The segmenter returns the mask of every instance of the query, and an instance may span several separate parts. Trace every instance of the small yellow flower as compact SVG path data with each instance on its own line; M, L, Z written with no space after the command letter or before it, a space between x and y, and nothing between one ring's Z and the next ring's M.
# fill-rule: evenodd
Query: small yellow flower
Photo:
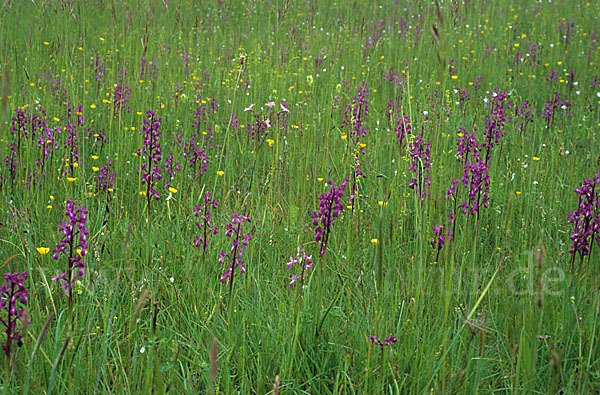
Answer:
M90 107L91 109L95 109L96 107L96 105L95 104L91 104Z
M172 193L174 194L177 193L177 189L173 188L174 187L169 187L168 190Z
M67 180L71 183L72 183L77 180L77 178L71 177L67 177Z
M47 209L51 209L54 207L51 205L47 205L46 207Z
M347 205L347 207L346 205L347 209L352 210L353 206L351 205Z
M92 170L95 172L99 171L99 168L94 166L93 165Z
M541 159L538 157L534 156L533 159L534 161L538 161Z
M47 46L47 45L51 44L49 42L45 41L42 43Z
M48 253L50 249L46 247L38 247L37 250L41 255L44 255Z
M322 177L318 177L317 180L318 182L322 182L323 180L323 178Z
M53 195L50 195L50 200L53 201L55 199Z
M139 194L140 195L142 196L146 196L146 191L140 191Z
M345 134L344 133L341 137L342 140L346 140L347 139L347 135Z
M217 175L219 176L223 176L224 175L224 171L217 171Z
M73 165L74 168L78 168L79 164L76 162L74 162Z
M379 240L375 238L374 238L370 240L371 244L374 246L378 245L379 244Z
M96 155L92 155L92 159L95 160L96 160L100 157Z
M458 76L457 75L453 75L451 78L454 80L458 79Z
M516 191L516 195L520 195L523 193L520 191Z
M274 140L270 139L267 139L266 142L268 143L269 147L272 147L274 143Z
M378 201L379 206L380 206L384 207L388 205L388 202L380 201Z

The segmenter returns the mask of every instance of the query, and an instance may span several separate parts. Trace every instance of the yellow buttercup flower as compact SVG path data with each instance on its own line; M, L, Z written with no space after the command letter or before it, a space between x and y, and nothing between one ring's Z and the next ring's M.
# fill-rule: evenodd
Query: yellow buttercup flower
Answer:
M37 250L41 255L43 255L47 254L50 250L49 248L45 247L38 247Z

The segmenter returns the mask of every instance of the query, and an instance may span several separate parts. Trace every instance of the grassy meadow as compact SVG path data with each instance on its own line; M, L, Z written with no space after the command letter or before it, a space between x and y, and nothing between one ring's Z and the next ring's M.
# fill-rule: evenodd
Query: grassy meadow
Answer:
M600 97L599 3L595 1L319 1L311 0L181 1L3 1L0 6L0 263L4 277L0 293L2 393L126 393L295 394L600 393Z

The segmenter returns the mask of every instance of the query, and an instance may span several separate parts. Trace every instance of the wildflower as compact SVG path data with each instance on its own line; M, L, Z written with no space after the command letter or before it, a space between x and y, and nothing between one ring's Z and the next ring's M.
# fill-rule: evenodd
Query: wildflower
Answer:
M177 191L173 192L171 190L171 184L175 177L176 173L180 170L180 166L179 162L174 162L173 159L174 155L175 154L171 153L165 162L165 173L170 176L169 177L165 183L165 188L173 193L177 193L175 192Z
M385 346L389 346L390 344L395 343L397 342L397 338L393 336L387 336L382 339L377 338L373 335L372 335L368 337L372 342L374 344L380 346L380 349L383 350Z
M371 239L370 241L373 246L377 246L379 244L379 240L376 238Z
M202 224L198 222L194 222L196 226L201 233L200 236L196 236L194 239L195 247L203 246L203 251L205 254L208 243L208 232L212 233L216 236L217 232L217 226L211 224L211 209L217 209L217 202L213 199L210 198L210 192L207 191L204 199L204 203L200 206L195 206L193 211L196 218L201 216L202 220Z
M412 179L408 187L415 190L415 193L418 193L423 202L427 193L427 188L431 185L430 170L430 142L423 142L422 134L415 137L415 138L410 144L410 150L409 152L412 159L409 168L409 170L415 173L416 178Z
M46 247L38 247L37 250L41 255L44 255L48 253L50 249Z
M295 263L302 266L302 270L300 274L293 274L289 286L293 287L298 279L301 281L301 287L307 275L309 269L313 268L312 256L307 255L304 249L301 249L298 245L297 250L297 254L295 258L291 256L289 262L286 263L287 268L291 270Z
M88 245L87 239L88 233L85 227L88 212L84 206L76 206L77 201L68 200L65 210L67 221L61 221L61 225L60 230L64 233L64 237L52 251L54 252L53 259L58 261L61 254L67 256L67 270L61 274L50 279L53 280L63 280L61 285L65 293L69 299L69 304L72 304L72 290L76 280L84 274L83 270L85 266L83 259L87 253ZM81 252L76 253L77 249Z
M137 153L139 157L145 154L148 163L142 163L140 168L142 185L146 185L147 211L149 218L150 214L150 202L152 198L159 201L160 197L156 187L156 182L162 179L162 175L159 164L162 158L161 147L158 139L163 133L159 130L162 118L157 117L153 111L147 110L147 117L143 122L142 129L139 134L144 136L142 146Z
M224 175L224 171L217 171L217 175L219 176L223 176Z
M0 287L0 312L7 311L0 316L0 320L5 326L6 342L1 345L7 357L7 361L10 367L11 357L14 343L18 348L24 344L21 340L22 334L17 325L17 320L23 321L26 311L22 308L18 308L18 304L25 305L28 300L29 293L23 284L27 278L27 272L20 272L18 273L6 273L2 276L5 280L4 284Z
M585 179L583 185L579 188L575 189L575 193L579 195L578 200L579 204L577 210L573 212L569 212L569 223L574 224L574 229L570 237L573 242L571 247L568 252L573 254L572 265L573 266L576 254L580 253L581 263L586 255L589 255L588 262L591 257L591 252L594 239L600 245L600 190L596 189L600 181L600 171L593 178Z
M439 255L439 250L441 250L444 245L446 241L446 236L451 242L452 240L452 233L449 229L446 233L443 232L444 226L433 225L433 231L435 238L430 244L431 245L433 249L437 249ZM436 260L437 262L437 257Z
M227 225L225 235L228 237L233 238L232 245L229 251L222 250L219 254L219 264L227 264L227 269L223 270L220 282L223 283L229 279L230 289L229 296L231 299L235 271L234 270L236 266L240 268L240 274L245 273L245 263L242 256L251 239L250 233L242 233L242 226L244 222L250 222L250 217L243 215L239 215L236 211L232 216L232 221Z
M313 221L312 223L315 227L315 241L320 243L320 258L324 255L330 237L332 224L335 219L340 216L344 206L341 201L348 180L344 179L343 183L338 186L330 180L326 183L332 187L321 196L319 203L320 208L319 212L314 211L312 215Z
M187 159L189 164L192 168L195 175L202 177L208 166L209 158L204 148L200 147L199 143L196 140L198 134L193 134L189 141L184 143L184 158ZM212 147L212 135L210 135L207 140L208 140L208 145ZM194 124L199 123L199 121L195 121ZM200 128L197 126L197 130ZM195 113L198 114L198 111Z
M351 102L349 102L344 113L345 117L340 126L340 130L347 126L350 129L349 134L354 145L359 145L361 138L367 135L366 118L368 114L368 102L367 97L369 93L369 90L366 82L358 88L358 95L353 98ZM360 146L360 152L364 153L364 147Z
M95 167L92 168L96 174L93 175L94 184L94 188L96 193L100 193L106 191L108 191L114 186L112 182L113 182L117 173L110 172L112 164L110 158L107 165L103 165L99 168Z

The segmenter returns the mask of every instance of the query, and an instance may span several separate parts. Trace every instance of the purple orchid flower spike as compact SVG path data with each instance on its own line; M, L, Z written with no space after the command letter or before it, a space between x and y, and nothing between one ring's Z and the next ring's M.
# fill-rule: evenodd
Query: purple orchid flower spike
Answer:
M27 272L21 272L19 273L5 273L3 276L5 282L0 288L0 320L5 326L6 342L1 345L7 357L7 362L10 364L14 344L18 347L23 346L22 338L22 334L16 322L24 319L25 309L18 306L27 304L29 294L24 284L27 278Z

